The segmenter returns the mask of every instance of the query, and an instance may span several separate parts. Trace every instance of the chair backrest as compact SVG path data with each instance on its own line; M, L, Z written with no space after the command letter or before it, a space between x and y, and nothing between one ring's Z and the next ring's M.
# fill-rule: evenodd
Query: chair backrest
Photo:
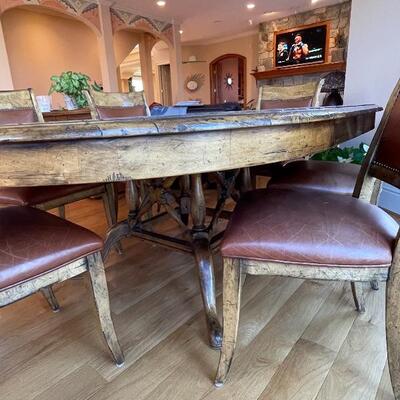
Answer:
M276 86L264 85L259 87L259 96L257 106L257 110L285 108L312 107L318 105L318 98L325 80L321 79L303 84L291 86Z
M26 89L22 90L0 91L0 125L11 124L31 123L36 122L44 122L42 114L39 108L32 90L30 89Z
M353 196L358 197L365 187L369 178L374 178L400 188L400 78L386 106L385 111L379 126L371 143L370 148L361 169L357 182Z
M127 93L90 91L90 93L85 90L85 95L87 99L91 113L92 119L101 120L123 119L142 116L150 116L150 111L145 99L144 92L131 92Z

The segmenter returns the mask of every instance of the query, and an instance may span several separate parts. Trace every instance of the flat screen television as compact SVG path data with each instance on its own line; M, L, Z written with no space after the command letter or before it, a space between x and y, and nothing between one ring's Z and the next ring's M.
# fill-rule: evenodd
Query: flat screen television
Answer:
M327 22L294 28L284 31L276 32L274 41L275 67L284 67L295 66L303 64L320 63L326 62L329 42L329 27Z

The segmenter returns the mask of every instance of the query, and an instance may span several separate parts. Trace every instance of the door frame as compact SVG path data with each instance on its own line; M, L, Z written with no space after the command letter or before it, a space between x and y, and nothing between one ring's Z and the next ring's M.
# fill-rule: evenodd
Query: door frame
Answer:
M159 83L160 99L162 104L165 105L165 98L168 97L168 105L173 105L172 86L171 71L171 67L170 63L166 63L168 64L160 64L156 66L158 67ZM170 67L167 69L169 70L168 83L164 82L162 70L166 67ZM165 84L167 84L168 88L168 96L165 95Z
M214 72L214 68L217 63L227 58L237 58L242 61L243 69L243 104L246 104L247 98L247 58L239 54L233 53L227 53L215 59L211 62L209 67L210 79L210 104L216 104L216 78Z

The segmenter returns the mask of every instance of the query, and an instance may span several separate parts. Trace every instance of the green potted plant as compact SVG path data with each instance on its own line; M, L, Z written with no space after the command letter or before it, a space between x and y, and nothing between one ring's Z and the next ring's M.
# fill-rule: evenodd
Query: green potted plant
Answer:
M311 157L314 160L331 161L335 161L345 163L363 164L362 163L368 151L369 146L365 143L361 143L358 147L343 147L345 148L335 147L323 152L318 153Z
M50 78L52 82L49 92L49 94L56 92L64 95L66 105L68 110L79 108L87 107L87 101L83 91L85 90L89 90L90 86L95 90L101 90L101 86L95 82L93 85L90 85L91 78L87 75L77 72L67 71L58 76L55 75Z

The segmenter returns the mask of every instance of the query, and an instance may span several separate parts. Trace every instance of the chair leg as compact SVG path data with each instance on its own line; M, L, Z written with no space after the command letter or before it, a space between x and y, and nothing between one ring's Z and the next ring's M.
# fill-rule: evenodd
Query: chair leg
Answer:
M388 363L391 380L395 400L400 399L400 316L400 275L399 271L400 267L400 254L396 254L395 258L390 269L389 278L387 282L386 295L386 335L387 341Z
M105 185L105 193L102 195L107 221L109 228L113 226L117 223L118 213L118 204L116 200L116 196L113 184L111 183Z
M365 311L365 302L363 286L363 282L351 282L351 286L353 297L355 303L356 309L359 313L364 313Z
M118 196L115 191L113 184L105 184L106 190L102 195L102 198L106 217L108 226L110 228L117 224L118 216ZM118 242L115 247L117 251L120 256L122 253L122 247L121 242Z
M40 291L50 306L53 311L56 312L60 311L60 307L58 302L55 296L53 291L52 286L46 286L48 287L41 288Z
M104 265L100 254L99 252L87 257L88 263L88 267L94 299L102 331L107 344L115 361L118 366L122 366L124 362L124 356L119 344L115 331L111 315L108 289L104 267Z
M372 280L374 281L370 281L370 285L372 290L378 291L379 289L379 282L376 280Z
M221 352L217 374L215 380L215 386L220 387L225 383L228 373L230 369L235 349L238 329L240 308L240 303L242 283L243 276L240 271L239 259L224 258L224 265L223 288L223 339Z
M59 217L65 219L66 217L65 205L62 205L58 207L58 209Z

